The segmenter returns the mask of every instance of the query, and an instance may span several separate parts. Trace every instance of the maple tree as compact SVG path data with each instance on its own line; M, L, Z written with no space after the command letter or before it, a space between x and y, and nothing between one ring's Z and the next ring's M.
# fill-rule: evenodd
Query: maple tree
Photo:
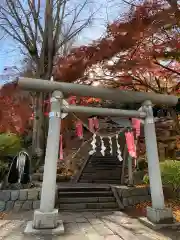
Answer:
M144 3L131 7L131 13L123 19L122 18L108 25L105 36L101 39L87 46L83 46L73 49L69 55L64 58L62 57L58 59L56 67L54 69L54 76L56 80L61 79L67 82L73 82L82 79L82 83L89 77L88 72L90 70L97 64L101 64L101 67L110 69L112 74L116 74L120 72L126 72L130 69L133 70L138 67L154 68L161 67L172 73L180 74L173 69L173 68L165 66L158 61L159 57L168 60L176 60L179 64L180 47L179 28L180 12L178 4L172 4L171 1L154 1L150 3L147 1L142 2ZM113 61L112 65L108 66L108 61Z
M180 90L180 74L179 70L180 64L180 34L179 30L180 16L180 11L179 6L176 0L172 1L145 1L136 5L134 4L130 6L130 13L123 19L121 18L108 26L104 37L87 46L83 46L73 49L69 55L65 58L62 57L58 59L56 67L54 70L54 76L56 80L62 79L67 82L73 82L91 84L95 81L99 82L103 86L123 89L143 91L152 91L156 93L169 94L179 94ZM177 131L179 129L179 122L176 113L174 117L178 125Z
M162 28L157 32L151 34L153 35L146 37L145 32L140 40L137 44L120 55L115 57L113 64L104 64L103 68L106 68L115 75L119 78L120 83L123 83L124 78L124 83L128 85L126 82L128 79L132 89L137 90L152 91L158 93L176 94L179 90L180 86L179 79L180 81L180 74L179 70L180 62L180 35L178 26L176 24L172 26L167 26Z

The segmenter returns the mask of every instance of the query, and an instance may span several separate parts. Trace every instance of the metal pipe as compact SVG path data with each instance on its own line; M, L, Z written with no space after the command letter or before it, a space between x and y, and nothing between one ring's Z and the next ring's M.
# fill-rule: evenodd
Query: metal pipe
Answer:
M119 103L141 103L147 100L150 100L153 104L174 106L178 103L178 99L176 96L160 94L150 93L137 92L129 91L125 91L118 89L110 89L106 88L89 86L85 85L70 83L58 82L54 81L54 82L46 80L39 79L25 78L18 78L18 85L22 88L26 90L30 90L44 92L52 92L56 90L62 91L65 97L69 95L86 96L90 97L91 96L102 99L107 100L112 100Z
M130 110L111 109L107 108L103 108L89 107L73 105L68 106L70 107L62 106L62 112L65 113L75 112L78 113L82 113L94 115L105 116L120 116L124 117L125 116L130 118L133 117L140 118L144 118L146 117L146 113L142 111Z

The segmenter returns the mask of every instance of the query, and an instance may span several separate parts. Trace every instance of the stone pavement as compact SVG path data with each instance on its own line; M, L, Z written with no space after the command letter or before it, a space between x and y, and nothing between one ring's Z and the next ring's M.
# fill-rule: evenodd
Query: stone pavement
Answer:
M16 213L18 214L13 213L7 216L5 220L0 220L0 240L32 240L36 239L43 240L104 240L180 240L180 230L168 230L158 233L142 225L137 219L129 217L124 213L118 211L112 212L100 212L102 213L86 212L80 213L66 212L59 214L60 219L64 221L65 230L65 234L60 236L55 237L47 236L28 236L23 234L23 230L28 220L32 220L32 216L33 212Z

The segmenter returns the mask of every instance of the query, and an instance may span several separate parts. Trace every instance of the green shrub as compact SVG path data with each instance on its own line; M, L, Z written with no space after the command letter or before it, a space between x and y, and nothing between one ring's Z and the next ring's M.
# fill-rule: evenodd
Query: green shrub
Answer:
M17 136L17 135L9 133L2 133L4 134L0 134L0 157L9 156L15 156L18 152L19 151L20 151L22 147L21 145L21 141L20 137Z
M160 167L162 180L163 185L167 185L173 188L174 191L180 188L180 161L171 160L167 160L165 161L160 163ZM143 182L146 184L150 183L149 182L149 176L147 175L145 175L143 179Z
M161 163L160 165L161 169L161 173L162 181L164 185L170 185L175 190L179 188L180 186L180 161L168 160L166 161Z

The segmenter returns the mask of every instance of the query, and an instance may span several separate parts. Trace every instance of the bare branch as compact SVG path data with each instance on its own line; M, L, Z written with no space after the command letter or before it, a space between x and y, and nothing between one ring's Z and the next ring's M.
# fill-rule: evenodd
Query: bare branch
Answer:
M22 5L20 1L21 0L17 0L18 3L20 8L22 11L25 18L27 22L27 26L31 36L32 40L34 40L35 45L36 44L35 41L35 39L32 27L31 28L31 24L28 16L25 11L25 10Z
M0 26L6 34L17 41L26 49L23 51L28 53L36 64L39 77L44 77L49 79L52 73L54 59L59 52L63 53L67 52L67 43L73 39L86 27L90 24L95 13L89 14L86 19L81 19L83 15L83 10L87 7L91 0L85 0L81 3L77 2L73 9L72 3L68 0L48 0L42 3L42 0L28 0L24 1L18 0L4 0L5 5L0 4Z
M15 35L17 34L13 34L9 31L3 26L0 27L10 36L14 39L21 43L23 45L25 46L23 47L27 47L23 40L22 40L19 38L17 38L19 37Z
M40 0L38 0L37 9L36 11L35 0L28 0L28 3L31 13L32 14L35 26L35 36L36 34L35 38L37 42L37 37L38 33L36 32L38 32L37 28L38 28L42 38L43 36L43 29L39 20L40 10Z
M62 25L65 13L65 9L67 1L68 0L64 0L63 2L63 4L60 0L58 4L57 2L57 6L56 15L54 21L54 27L55 31L54 38L54 42L56 53L58 50L58 45L60 34L62 31ZM61 8L62 8L62 12L61 16L59 15L60 9Z
M11 15L12 19L13 17L14 19L21 30L22 33L24 37L24 40L28 42L26 43L30 43L31 41L28 34L25 29L25 26L22 21L17 11L17 8L15 4L15 3L17 3L12 0L6 0L6 2L10 11L12 12Z
M88 0L84 0L86 1L81 5L78 5L74 10L74 16L72 21L71 24L68 29L65 33L62 41L58 43L57 50L58 52L58 49L62 47L65 43L69 41L76 36L92 22L93 18L98 10L90 14L87 19L81 20L79 20L79 18L83 10L88 3ZM81 25L73 30L73 29L77 23L81 23Z

